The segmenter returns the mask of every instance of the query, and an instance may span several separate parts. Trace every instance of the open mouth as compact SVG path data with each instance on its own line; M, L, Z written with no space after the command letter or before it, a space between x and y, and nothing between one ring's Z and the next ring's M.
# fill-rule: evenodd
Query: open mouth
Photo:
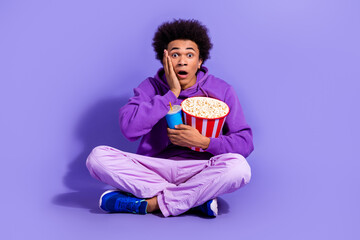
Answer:
M181 78L186 78L188 76L188 72L181 70L177 72L178 76Z

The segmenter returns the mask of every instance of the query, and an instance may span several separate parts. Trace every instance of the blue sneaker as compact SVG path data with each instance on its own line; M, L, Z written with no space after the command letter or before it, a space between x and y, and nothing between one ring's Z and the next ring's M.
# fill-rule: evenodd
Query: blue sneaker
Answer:
M125 193L117 190L108 190L101 195L99 202L99 207L103 210L107 212L128 213L145 214L147 213L146 209L148 204L146 200L138 198L129 193Z
M209 200L201 205L198 206L194 208L192 208L201 212L207 216L212 217L216 217L218 214L218 205L216 197L215 199L213 199Z

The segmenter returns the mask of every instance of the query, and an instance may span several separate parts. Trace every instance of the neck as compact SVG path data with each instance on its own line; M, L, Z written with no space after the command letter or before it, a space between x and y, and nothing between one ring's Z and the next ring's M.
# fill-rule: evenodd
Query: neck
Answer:
M186 84L185 85L181 85L181 89L184 90L191 87L196 84L197 77L195 74L192 79Z

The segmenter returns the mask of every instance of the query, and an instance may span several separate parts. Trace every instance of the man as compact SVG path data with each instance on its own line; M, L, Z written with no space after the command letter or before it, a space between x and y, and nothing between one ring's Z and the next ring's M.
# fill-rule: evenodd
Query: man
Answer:
M253 151L252 132L245 120L239 101L233 88L224 81L209 74L207 68L201 65L209 58L209 51L212 46L207 32L207 28L195 20L180 20L165 23L160 26L154 36L153 45L157 58L162 62L163 66L154 77L150 77L143 81L134 91L134 95L120 111L120 126L123 134L130 140L135 140L142 137L137 154L129 153L107 146L99 146L92 151L87 160L87 167L93 177L116 188L105 192L100 198L100 208L109 212L128 212L144 214L160 210L165 217L179 215L195 207L208 216L215 217L218 213L216 197L222 194L232 192L249 182L251 174L250 168L245 158ZM226 119L222 134L217 138L210 138L203 136L193 127L181 124L174 129L167 128L165 116L169 110L169 104L178 105L185 99L194 96L203 96L216 98L225 102L230 107L230 112ZM204 152L193 151L190 147L202 148Z

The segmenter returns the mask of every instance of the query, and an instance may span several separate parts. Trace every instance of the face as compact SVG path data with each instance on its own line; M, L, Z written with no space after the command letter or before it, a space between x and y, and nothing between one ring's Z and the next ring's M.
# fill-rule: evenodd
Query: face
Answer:
M180 83L182 89L186 89L192 86L196 83L196 74L197 70L201 67L202 61L199 56L199 51L198 47L196 43L190 40L174 40L169 43L167 49L175 72Z

